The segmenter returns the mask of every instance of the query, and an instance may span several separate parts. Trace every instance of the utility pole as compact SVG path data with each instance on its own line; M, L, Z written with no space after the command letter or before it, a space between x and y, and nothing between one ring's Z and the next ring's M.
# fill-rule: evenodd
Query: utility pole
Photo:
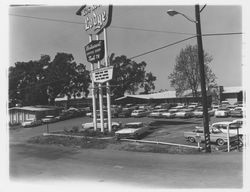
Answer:
M112 130L111 114L111 105L110 90L110 86L109 81L106 82L106 86L107 94L106 92L107 101L107 105L108 121L108 131L111 132ZM109 66L108 59L108 51L107 36L107 32L105 27L103 30L104 37L105 51L105 62L107 68Z
M204 132L205 142L205 149L207 153L210 153L211 151L210 138L209 126L208 109L207 110L208 107L206 87L205 73L204 66L204 57L202 41L201 25L200 20L200 9L198 4L196 5L195 6L196 25L197 40L198 48L198 56L200 72L201 84L202 99L203 113Z

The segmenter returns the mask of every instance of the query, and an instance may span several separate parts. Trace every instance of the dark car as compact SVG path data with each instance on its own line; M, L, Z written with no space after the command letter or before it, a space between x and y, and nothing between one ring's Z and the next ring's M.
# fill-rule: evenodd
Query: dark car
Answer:
M120 118L130 117L132 111L129 109L123 109L118 115L119 119Z
M230 116L233 117L243 117L243 111L241 107L236 107L235 109L230 111Z

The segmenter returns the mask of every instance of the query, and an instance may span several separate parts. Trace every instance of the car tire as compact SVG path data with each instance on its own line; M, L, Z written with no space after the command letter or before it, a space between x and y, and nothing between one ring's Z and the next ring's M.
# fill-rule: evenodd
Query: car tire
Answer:
M195 141L195 138L193 137L188 137L188 140L192 143L196 142Z
M139 138L139 134L137 132L134 137L137 141Z
M118 130L118 126L117 125L113 125L112 128L112 130Z
M217 145L221 146L225 144L225 141L223 139L219 139L216 141Z
M115 136L115 140L118 141L121 139L119 134L116 134Z

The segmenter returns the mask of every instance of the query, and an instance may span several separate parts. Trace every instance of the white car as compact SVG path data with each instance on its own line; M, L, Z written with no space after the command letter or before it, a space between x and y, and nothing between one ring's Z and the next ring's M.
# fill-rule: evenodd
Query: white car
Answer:
M203 117L203 109L201 108L199 108L194 111L193 112L194 117ZM213 116L215 113L215 111L211 109L208 109L208 114L209 116Z
M244 131L242 127L239 123L235 122L225 121L221 122L217 122L212 124L212 128L213 127L220 129L223 133L227 133L227 128L229 128L229 134L237 134L237 129L238 127L239 134L241 137L244 133Z
M218 108L215 112L215 117L228 117L230 113L229 109L225 107L222 107Z
M136 139L141 135L145 133L149 130L149 127L144 125L142 122L131 122L133 123L129 123L125 124L124 128L120 130L115 132L115 135L117 139L124 138L136 138Z
M50 115L46 116L40 120L44 123L52 123L57 121L57 120L54 116Z
M176 112L174 111L168 110L170 111L164 112L160 115L164 118L174 118L176 116Z
M146 110L135 110L131 113L131 117L146 117L150 112Z
M152 111L148 116L148 117L159 118L162 116L162 113L169 111L165 109L156 109Z
M93 129L94 128L94 124L93 122L89 122L87 123L83 123L82 125L82 129L79 131L85 131L89 129ZM120 128L121 127L121 123L119 122L111 122L112 130L116 130ZM101 129L101 120L99 119L97 119L97 129ZM104 119L104 129L108 129L108 120L106 119Z
M193 109L187 108L183 108L185 109L182 109L179 111L175 113L175 117L180 118L189 118L193 116Z
M21 123L22 127L28 127L37 126L42 124L42 121L41 120L29 119Z
M242 126L244 121L243 119L236 119L231 122L236 123L237 123Z

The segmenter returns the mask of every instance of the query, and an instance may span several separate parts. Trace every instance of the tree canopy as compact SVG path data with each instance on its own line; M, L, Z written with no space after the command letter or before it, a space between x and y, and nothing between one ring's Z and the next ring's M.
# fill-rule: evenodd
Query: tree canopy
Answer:
M110 82L111 87L111 91L115 99L116 98L124 96L125 91L126 92L130 94L133 94L141 88L144 89L145 94L150 92L150 91L155 89L154 80L155 82L156 78L151 72L149 73L146 72L146 65L147 65L144 61L139 63L136 62L129 59L125 56L124 55L115 57L115 56L114 52L110 57L109 62L110 60L110 65L114 66L113 73L113 78Z
M173 72L170 74L168 78L170 79L171 86L175 88L178 96L182 96L183 92L187 90L191 90L194 97L198 97L198 90L200 86L200 74L198 56L198 49L197 45L193 46L192 45L188 45L185 49L181 49L180 53L176 58L176 64L175 64ZM216 77L212 70L209 66L209 63L211 63L213 59L209 54L204 52L204 62L205 72L206 84L208 88L216 85Z
M64 53L57 53L52 62L49 55L42 55L39 61L19 62L15 63L15 66L9 67L9 99L12 104L20 103L23 105L48 104L53 104L56 97L60 95L74 96L79 95L82 93L89 94L88 88L90 83L90 78L89 71L87 71L85 65L81 64L76 64L72 54Z
M68 99L85 94L86 97L89 93L90 77L90 73L82 63L78 64L75 62L72 54L64 53L57 53L53 60L47 55L42 55L40 59L36 61L22 62L18 62L13 66L9 68L9 100L13 107L16 104L28 105L49 104L53 105L56 97L61 96L67 96ZM154 81L157 79L151 72L147 73L146 70L146 62L142 62L138 63L129 59L124 55L116 57L113 53L109 58L110 65L114 66L113 74L113 78L110 82L111 87L111 91L113 98L122 97L126 91L132 95L140 89L146 94L155 89Z

